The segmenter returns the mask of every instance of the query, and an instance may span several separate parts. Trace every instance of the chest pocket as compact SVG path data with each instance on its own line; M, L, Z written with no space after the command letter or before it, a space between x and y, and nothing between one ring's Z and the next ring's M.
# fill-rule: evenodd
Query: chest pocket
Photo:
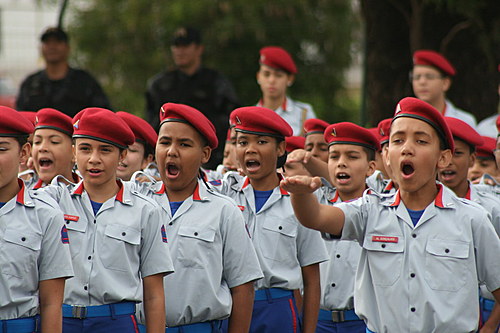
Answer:
M373 241L372 235L367 235L364 240L363 247L366 251L368 264L375 285L384 286L391 286L400 278L403 268L404 246L404 238L398 235L398 242L396 243Z
M457 291L463 287L467 281L468 271L467 265L469 256L470 245L469 242L464 241L452 240L430 239L426 245L425 262L425 279L430 288L437 290L448 291Z
M84 253L87 249L84 245L86 242L86 234L85 234L87 227L87 221L81 218L77 221L65 219L65 224L68 231L68 236L70 240L70 246L69 246L72 259L74 259L76 255Z
M286 264L297 262L297 248L296 243L298 223L293 218L285 219L278 217L267 217L262 226L262 231L260 237L259 245L264 257L276 261L280 261Z
M203 259L207 257L207 252L210 252L214 250L213 245L216 235L216 230L212 228L208 228L205 226L181 225L178 232L177 246L178 250L178 258L184 267L203 269L207 262Z
M20 277L26 276L27 272L37 272L38 270L37 266L38 258L41 248L42 236L38 234L21 230L7 229L4 234L0 252L0 261L1 273L13 276Z
M139 252L139 247L141 238L141 234L139 230L118 224L110 224L106 226L99 255L104 266L110 269L121 271L133 272L138 271L134 264L138 262Z

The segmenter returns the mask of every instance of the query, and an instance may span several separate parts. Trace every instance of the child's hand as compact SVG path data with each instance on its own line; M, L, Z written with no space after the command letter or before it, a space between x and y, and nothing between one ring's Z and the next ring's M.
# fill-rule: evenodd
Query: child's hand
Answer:
M303 149L297 149L293 151L287 156L287 163L298 163L307 164L312 156L311 152L309 152Z
M311 193L315 191L322 186L321 180L319 177L299 176L288 177L283 179L280 183L281 187L288 192L295 194L304 194Z

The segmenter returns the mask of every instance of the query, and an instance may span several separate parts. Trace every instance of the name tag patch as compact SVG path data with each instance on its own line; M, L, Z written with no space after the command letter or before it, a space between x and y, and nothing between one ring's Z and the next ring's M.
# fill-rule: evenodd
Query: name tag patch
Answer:
M73 221L75 222L79 220L79 216L70 215L64 214L64 219L69 221Z
M375 242L392 243L398 243L399 238L398 237L390 236L372 236L372 241Z

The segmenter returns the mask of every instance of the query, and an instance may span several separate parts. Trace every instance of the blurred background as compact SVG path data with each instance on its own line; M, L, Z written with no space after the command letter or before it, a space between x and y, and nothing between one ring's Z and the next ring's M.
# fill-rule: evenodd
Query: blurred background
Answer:
M398 101L403 97L412 95L408 74L412 66L412 52L417 49L432 49L443 53L458 70L448 97L458 106L474 114L478 121L497 112L500 53L500 1L494 0L188 0L0 0L0 105L12 105L21 81L30 73L44 66L39 51L39 36L46 27L60 24L70 34L71 64L89 71L99 80L109 97L114 110L123 110L142 116L145 108L144 96L147 80L160 71L173 66L169 48L171 35L181 24L201 29L205 49L203 64L224 73L232 82L243 105L254 105L260 97L260 90L255 80L260 48L267 45L282 46L292 54L298 66L299 74L290 91L292 98L312 104L318 116L328 122L351 121L368 126L375 126L379 120L391 116Z

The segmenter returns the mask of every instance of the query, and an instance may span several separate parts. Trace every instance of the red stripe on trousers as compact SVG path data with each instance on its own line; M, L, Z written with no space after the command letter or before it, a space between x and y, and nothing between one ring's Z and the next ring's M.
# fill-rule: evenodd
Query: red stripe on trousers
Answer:
M130 315L131 318L133 323L135 332L138 333L139 333L139 331L136 320L134 315Z
M296 313L294 307L294 301L293 299L289 299L289 304L292 314L293 328L293 332L296 333L297 331L297 322Z

